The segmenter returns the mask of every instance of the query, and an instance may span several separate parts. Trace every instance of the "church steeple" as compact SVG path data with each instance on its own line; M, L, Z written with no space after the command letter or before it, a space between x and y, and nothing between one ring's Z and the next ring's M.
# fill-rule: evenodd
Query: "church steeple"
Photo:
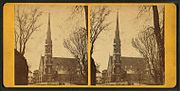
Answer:
M115 38L119 38L119 13L117 11L117 15L116 26Z
M119 82L124 81L124 79L126 75L126 71L122 68L121 59L121 47L119 29L119 16L117 11L116 27L115 31L115 35L113 47L114 49L112 58L111 55L109 58L108 71L107 70L108 74L107 72L108 76L108 80L111 82Z
M47 44L51 44L52 43L51 36L51 31L50 18L50 12L48 15L48 26L47 33L46 42Z
M114 43L114 54L118 54L121 55L121 47L120 49L121 46L119 32L119 15L117 11L117 15L116 26L115 34Z
M50 12L48 15L48 24L46 36L45 46L45 50L44 61L45 65L44 69L45 73L45 78L43 79L47 79L48 83L50 81L52 81L52 73L53 75L52 71L53 73L52 68L52 46L51 33L51 29L50 25L51 27L50 22Z
M52 56L52 46L51 33L51 29L50 25L51 27L50 22L50 12L48 15L48 26L46 35L45 48L45 55L49 55Z

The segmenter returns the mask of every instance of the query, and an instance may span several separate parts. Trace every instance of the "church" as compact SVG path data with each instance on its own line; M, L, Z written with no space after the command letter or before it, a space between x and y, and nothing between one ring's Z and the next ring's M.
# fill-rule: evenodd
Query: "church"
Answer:
M49 13L48 22L48 27L46 36L45 45L45 51L44 56L41 56L39 67L39 79L38 83L56 83L64 85L67 83L70 84L82 84L83 82L81 77L80 76L80 64L78 63L78 59L74 58L69 58L57 57L53 57L52 50L52 43L51 34L50 15Z
M123 82L134 83L148 84L150 81L147 65L145 64L147 64L144 59L145 58L139 57L126 57L121 55L121 43L119 29L119 17L117 12L117 19L116 24L115 37L113 43L113 55L109 55L109 60L107 69L103 70L102 73L102 82L106 84L115 83L117 84L119 81L119 83Z

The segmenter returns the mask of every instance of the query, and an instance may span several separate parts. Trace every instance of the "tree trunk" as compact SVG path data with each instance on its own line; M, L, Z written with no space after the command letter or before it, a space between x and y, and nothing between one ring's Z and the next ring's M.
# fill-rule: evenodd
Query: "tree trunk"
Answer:
M96 85L96 66L93 58L92 57L91 55L91 85Z
M90 52L90 56L91 68L91 85L96 85L96 67L94 59L92 56L94 47L93 43L94 45L94 42L90 42L92 43Z
M90 54L91 58L90 62L91 60L91 85L96 85L96 66L94 60L92 56L92 52L90 53L91 55ZM86 29L88 30L88 6L84 6L85 16ZM91 49L93 49L92 47Z
M88 31L88 6L84 6L85 18L86 28Z
M82 73L83 75L84 81L85 79L85 85L89 84L88 83L88 68L86 63L83 63L84 67L83 68L84 73ZM84 56L82 60L84 60L88 61L84 58L86 56ZM84 62L85 62L86 61L84 61Z
M27 43L23 43L23 47L21 48L23 48L21 54L24 55L25 54L26 44Z
M163 45L164 47L164 42L162 41L165 41L161 39L163 39L161 36L161 32L159 22L159 15L158 11L157 6L152 6L153 12L153 17L154 27L154 31L156 38L156 40L158 48L158 51L159 55L158 53L160 64L160 79L159 77L160 83L158 84L164 84L164 50Z

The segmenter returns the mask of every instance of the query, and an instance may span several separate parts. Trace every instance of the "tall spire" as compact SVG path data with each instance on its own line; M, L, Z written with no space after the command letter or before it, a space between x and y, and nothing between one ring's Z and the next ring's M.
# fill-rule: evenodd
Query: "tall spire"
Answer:
M116 24L116 28L115 37L118 38L119 38L119 12L117 10L117 17Z
M48 26L47 35L46 42L51 42L51 31L50 18L50 13L48 13Z
M117 14L116 27L115 33L114 44L114 54L120 54L121 55L120 51L121 53L121 50L120 46L121 46L120 42L119 29L119 15L117 10Z
M50 12L48 15L48 23L47 32L45 44L45 50L47 50L46 53L50 53L51 56L52 54L52 44L51 33L51 29L50 25L51 27L50 22Z
M110 56L109 61L110 65L109 63L108 65L108 69L107 74L108 74L107 76L111 79L107 79L111 82L120 82L124 80L126 73L121 66L121 46L119 32L119 17L118 17L119 15L117 11L117 15L116 26L115 35L113 47L114 48L113 53L112 60ZM113 66L113 69L110 68L112 67L109 67L110 66Z
M53 71L52 66L52 45L51 34L51 30L50 25L51 27L50 22L50 12L48 15L48 25L47 29L48 27L47 32L47 37L45 43L45 57L44 55L45 67L44 68L46 69L43 69L48 71L45 71L45 78L43 79L47 79L45 80L49 82L52 81L52 73L53 75L52 71L53 73L52 69Z

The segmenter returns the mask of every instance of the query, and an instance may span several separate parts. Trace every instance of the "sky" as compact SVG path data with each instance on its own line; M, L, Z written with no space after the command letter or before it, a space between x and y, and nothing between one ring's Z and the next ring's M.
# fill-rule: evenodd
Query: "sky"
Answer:
M50 13L51 21L51 33L53 49L53 57L73 57L66 48L64 48L63 44L63 40L69 37L69 35L73 32L75 28L81 26L85 26L84 14L82 13L78 13L73 19L72 16L72 11L73 6L37 6L33 5L35 6L20 6L20 9L26 9L28 10L32 8L38 8L43 12L42 17L41 15L38 23L42 25L38 31L37 31L31 36L29 42L28 40L25 56L30 66L30 70L33 71L38 69L40 61L40 57L44 55L46 34L48 26L47 27L48 21L48 13ZM113 42L115 31L116 26L117 10L119 13L119 22L121 45L121 52L122 56L133 57L141 57L141 56L135 48L133 48L131 42L132 38L136 37L139 32L142 31L143 25L152 25L152 18L151 20L152 15L150 14L145 14L139 19L137 19L137 15L139 11L138 6L133 5L135 6L118 6L106 7L111 11L107 18L106 22L110 22L110 24L107 31L103 31L99 36L95 44L94 50L93 57L96 63L100 65L100 71L107 69L108 64L109 56L113 54ZM99 7L93 6L89 8L91 9L95 9ZM148 21L144 21L148 18L150 18L150 20ZM16 16L16 11L15 14Z

